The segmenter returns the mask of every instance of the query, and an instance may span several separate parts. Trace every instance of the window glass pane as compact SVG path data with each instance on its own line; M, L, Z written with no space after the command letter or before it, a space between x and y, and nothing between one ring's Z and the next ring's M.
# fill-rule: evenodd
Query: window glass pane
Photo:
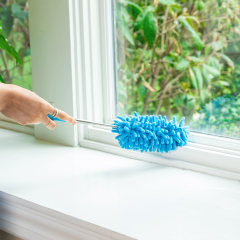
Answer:
M131 115L134 110L141 114L157 114L166 115L170 120L174 115L179 119L184 115L191 129L206 133L222 135L232 137L240 137L240 4L238 0L180 0L134 0L130 1L120 0L115 0L116 18L117 68L117 75L118 113Z
M28 9L28 0L0 0L0 17L2 28L1 35L8 41L11 46L8 47L7 51L4 51L2 45L0 45L0 67L1 81L8 83L12 83L31 90L32 88L31 61L30 49L29 34ZM12 46L12 49L8 49Z

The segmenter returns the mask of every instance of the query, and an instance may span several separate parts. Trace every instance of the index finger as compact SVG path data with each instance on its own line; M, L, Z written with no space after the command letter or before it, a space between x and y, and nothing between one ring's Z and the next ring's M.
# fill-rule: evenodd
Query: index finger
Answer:
M72 125L76 124L76 120L72 117L63 111L58 109L58 115L57 116L59 119L67 121L69 123L74 124Z

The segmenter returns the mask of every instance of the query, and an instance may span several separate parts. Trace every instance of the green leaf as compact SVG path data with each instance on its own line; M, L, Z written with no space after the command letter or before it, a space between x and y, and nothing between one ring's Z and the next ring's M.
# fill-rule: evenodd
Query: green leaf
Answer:
M184 16L188 23L192 26L195 24L192 22L197 22L195 23L200 24L199 19L197 17L193 16Z
M144 101L144 100L146 96L147 91L145 87L143 87L145 86L141 84L137 89L139 98L140 101Z
M134 45L134 40L132 36L132 34L129 28L125 19L122 19L121 25L121 29L125 37L130 43L130 44L134 46L135 44Z
M204 8L204 4L203 1L197 0L194 5L194 8L199 11L200 11Z
M2 77L0 73L0 82L5 83L4 79Z
M190 67L189 69L189 73L191 81L193 86L197 91L198 92L199 92L198 83L197 85L197 80L194 73Z
M144 19L143 26L144 31L144 35L150 47L152 47L153 44L156 37L157 31L157 27L156 18L153 12L151 11L147 13Z
M214 77L210 74L209 73L206 67L206 64L204 64L201 66L201 70L204 82L204 83L207 87L211 81L213 78Z
M178 17L179 24L180 23L181 23L189 33L191 36L193 40L193 44L196 49L201 50L203 46L203 42L202 41L198 35L195 31L187 21L184 16L182 16Z
M233 69L234 69L234 63L227 55L220 53L219 54L222 58L223 59L224 59L229 66L230 67Z
M213 67L219 70L220 68L220 64L218 58L217 58L213 56L212 56L208 58L208 65Z
M3 35L7 37L10 33L12 29L13 23L13 18L11 14L11 8L6 6L1 9L0 16L2 24L2 31Z
M19 4L15 3L11 5L12 16L17 18L21 25L24 26L25 26L24 21L24 20L28 18L28 14L27 12L22 10Z
M163 59L165 62L173 64L174 63L174 59L170 56L164 56Z
M204 49L205 56L206 55L210 55L211 50L211 46L209 44L205 44Z
M185 60L186 59L181 59L179 63L177 64L176 69L180 71L185 70L189 65L189 61Z
M194 66L193 70L195 74L196 79L199 91L201 94L201 92L203 88L203 79L200 69L201 68L195 67Z
M159 3L163 5L173 5L177 3L173 0L159 0Z
M126 7L128 13L135 19L136 19L138 15L142 12L142 8L136 4L132 2L128 1L125 3L127 4Z
M229 87L230 86L229 82L223 81L218 81L219 84L223 86Z
M143 26L143 24L145 17L149 12L154 11L154 7L153 6L149 6L145 9L139 14L136 20L135 26L134 27L134 31L136 31L140 30Z
M209 72L209 73L213 75L213 77L219 77L220 75L220 71L218 69L208 65L206 65L206 67Z
M30 48L28 48L30 47L26 48L24 54L24 58L26 56L30 56L31 54Z
M202 59L198 58L194 56L189 56L188 59L189 60L194 63L198 63L202 62Z
M202 67L202 74L206 83L208 84L214 77L219 77L220 75L220 71L217 69L213 67L206 64L203 64Z
M1 48L6 52L12 57L17 60L15 61L21 65L23 64L21 59L20 58L18 54L14 48L14 47L9 44L7 40L6 40L2 34L0 34L0 48Z
M217 51L221 50L224 46L224 42L222 41L216 41L211 44L212 45L212 49L216 51Z

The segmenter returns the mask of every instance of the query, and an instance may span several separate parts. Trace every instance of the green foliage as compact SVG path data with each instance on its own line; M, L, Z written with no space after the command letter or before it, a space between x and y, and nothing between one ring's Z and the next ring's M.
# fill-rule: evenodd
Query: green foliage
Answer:
M152 11L148 11L150 12L147 12L143 20L143 23L144 35L150 47L152 47L156 36L157 30L156 22L156 18L153 12Z
M124 35L129 42L130 43L133 45L134 45L134 41L129 28L125 19L124 18L121 24L122 30L122 31Z
M239 137L240 133L240 127L239 129L240 121L240 96L233 97L228 95L224 95L212 100L204 106L202 110L198 113L193 116L194 121L192 120L191 126L201 131L205 132L231 136L232 137Z
M142 9L136 4L132 2L128 1L126 3L126 8L129 14L133 16L132 17L136 19L138 15L142 12Z
M238 96L240 89L240 51L240 30L240 5L238 0L219 1L215 0L183 0L179 1L169 0L135 0L129 1L117 0L117 21L118 69L119 113L131 113L135 110L141 114L164 114L170 116L175 115L180 118L183 114L194 128L198 130L199 120L194 125L192 119L197 114L202 115L206 105L219 100L221 96L230 96L234 99ZM219 104L219 109L224 105ZM213 110L213 114L218 113ZM125 24L124 28L120 25ZM231 116L231 110L228 115Z
M193 45L195 46L197 50L201 50L203 46L203 42L202 41L195 30L192 27L188 22L189 21L187 21L185 16L181 16L178 18L178 22L181 23L190 34L193 40Z
M2 31L3 35L7 37L10 33L12 29L13 23L14 18L13 17L11 14L11 8L7 6L6 6L2 8L0 12L2 27L3 28Z
M175 1L173 0L159 0L159 3L165 5L171 5L175 4Z
M0 82L5 83L5 82L1 75L0 76Z
M26 21L28 17L28 13L26 11L22 10L20 5L17 3L13 3L11 6L12 16L18 19L19 22L24 28L25 24L25 19Z
M19 55L16 51L14 47L9 44L9 43L1 33L0 35L0 48L9 54L12 58L16 59L16 62L22 65L22 62Z
M177 70L181 71L187 69L189 66L190 62L184 59L181 59L178 63L176 67Z
M0 18L1 22L0 41L0 82L13 83L22 86L26 88L31 89L31 60L30 55L28 23L28 14L27 12L28 4L27 0L12 0L10 1L0 0Z

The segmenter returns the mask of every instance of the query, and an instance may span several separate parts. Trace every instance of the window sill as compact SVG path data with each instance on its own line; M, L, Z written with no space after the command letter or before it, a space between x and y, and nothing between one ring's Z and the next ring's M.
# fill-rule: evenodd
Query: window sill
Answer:
M28 134L33 135L33 125L31 125L23 126L17 123L10 119L5 116L0 112L0 128L2 128L12 130L19 132L22 132Z
M180 239L202 239L221 240L225 239L238 240L240 235L239 223L240 219L240 191L239 182L198 173L125 158L89 149L65 147L41 141L35 140L33 136L1 129L0 134L0 150L1 154L0 163L0 228L12 234L29 240L62 239L120 239Z

